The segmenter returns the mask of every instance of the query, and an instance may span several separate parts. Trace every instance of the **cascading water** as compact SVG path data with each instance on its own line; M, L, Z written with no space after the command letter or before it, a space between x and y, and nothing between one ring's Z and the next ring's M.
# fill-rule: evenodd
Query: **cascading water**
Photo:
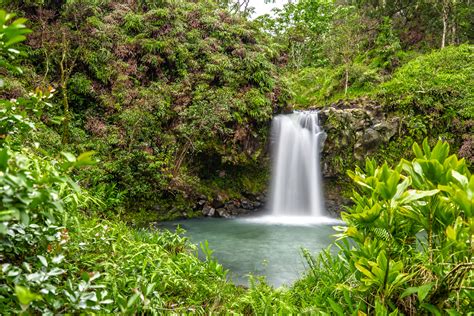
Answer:
M318 112L296 112L288 115L279 115L273 119L272 126L273 156L273 168L270 206L273 215L324 216L324 203L321 185L321 170L319 160L322 144L326 136L319 125Z
M325 211L321 180L320 154L326 135L320 126L317 112L302 111L284 115L278 115L273 119L271 136L273 151L273 157L272 180L269 205L266 205L271 214L257 217L251 217L243 220L248 222L269 224L298 225L343 224L340 220L325 216Z
M326 135L319 125L318 113L304 111L275 117L272 123L272 131L273 161L270 208L273 216L323 216L325 212L321 183L320 154Z

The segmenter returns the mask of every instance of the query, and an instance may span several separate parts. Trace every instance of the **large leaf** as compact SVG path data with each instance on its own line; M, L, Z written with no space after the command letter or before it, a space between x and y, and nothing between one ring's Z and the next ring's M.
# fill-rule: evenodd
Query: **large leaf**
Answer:
M33 293L27 288L22 286L16 285L15 288L15 293L21 305L28 306L31 302L39 300L43 300L42 299L41 295Z
M417 160L420 165L423 171L423 175L425 176L425 181L429 180L430 181L435 185L441 182L443 178L444 174L444 167L438 160L432 159L428 160Z
M412 149L416 157L417 158L421 159L424 158L424 155L419 145L415 142L416 143L413 143Z
M448 143L440 141L438 141L431 153L431 159L435 159L439 161L442 164L447 157L448 157L449 151L449 147Z
M94 153L95 155L95 151L87 151L89 152L85 152L79 155L76 160L75 167L77 167L87 165L92 165L96 163L96 162L93 158Z
M5 172L8 166L9 157L9 153L7 148L2 148L4 149L0 150L0 170Z
M401 198L399 202L401 204L408 204L414 201L416 201L422 199L426 197L432 196L438 193L441 190L436 189L434 190L425 191L419 190L409 190L404 193Z
M429 283L416 287L410 287L406 289L405 290L400 296L400 298L403 298L415 293L417 293L418 297L418 299L421 303L425 299L431 290L433 286L433 283Z

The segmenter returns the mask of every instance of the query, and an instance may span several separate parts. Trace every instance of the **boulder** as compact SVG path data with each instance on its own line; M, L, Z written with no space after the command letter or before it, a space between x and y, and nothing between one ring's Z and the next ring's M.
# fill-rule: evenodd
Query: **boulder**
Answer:
M230 213L226 210L228 209L223 208L220 208L216 209L216 211L219 217L228 218L232 217Z
M202 210L202 214L205 216L212 217L215 215L215 209L209 205L207 204L205 204Z

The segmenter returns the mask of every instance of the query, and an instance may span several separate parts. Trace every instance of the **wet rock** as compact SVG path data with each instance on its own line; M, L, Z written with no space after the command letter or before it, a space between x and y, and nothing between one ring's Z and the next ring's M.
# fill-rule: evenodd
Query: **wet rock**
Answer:
M253 208L251 203L247 200L245 200L245 199L241 201L241 204L242 208L247 209L245 210L251 209Z
M216 211L219 217L228 218L232 217L230 213L226 210L228 209L223 208L220 208L216 209Z
M220 200L216 199L212 201L212 207L217 208L215 209L220 208L224 206L224 202Z
M215 209L214 208L210 208L210 209L207 216L211 217L215 216Z
M325 206L326 210L330 215L335 216L339 216L346 206L352 205L352 201L344 196L343 192L348 184L342 183L336 179L324 179L324 192Z
M210 203L203 199L199 200L195 205L195 210L200 210L203 216L212 217L225 217L223 218L238 216L258 211L258 209L264 205L265 197L265 193L255 195L250 194L244 198L238 199L225 200L226 197L223 195L219 195L214 199Z
M372 153L376 149L377 149L381 142L382 142L382 138L379 132L378 133L375 129L369 128L363 132L354 146L354 157L358 160L364 160L367 154Z
M203 208L202 210L202 214L205 216L212 217L215 215L215 209L209 205L206 204Z

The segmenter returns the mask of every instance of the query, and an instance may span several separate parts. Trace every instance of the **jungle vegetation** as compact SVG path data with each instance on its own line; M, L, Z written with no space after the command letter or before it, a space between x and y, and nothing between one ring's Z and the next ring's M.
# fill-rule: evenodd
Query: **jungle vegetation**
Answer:
M252 19L247 1L136 0L128 1L90 0L0 0L0 306L4 314L120 313L125 314L199 313L385 315L445 314L460 315L473 310L474 177L471 172L474 161L474 87L473 4L468 0L367 1L295 0L273 14ZM198 259L196 247L178 233L140 228L138 222L199 215L192 209L197 200L247 196L264 192L268 178L268 130L271 117L286 110L325 107L338 100L372 100L405 119L404 137L386 145L393 155L389 163L383 161L384 155L375 155L345 171L353 183L352 204L341 215L348 225L338 228L339 239L332 247L316 256L304 251L309 268L306 276L290 287L274 289L259 278L252 278L248 289L227 282L226 271L212 256L212 250L202 244L205 260Z

